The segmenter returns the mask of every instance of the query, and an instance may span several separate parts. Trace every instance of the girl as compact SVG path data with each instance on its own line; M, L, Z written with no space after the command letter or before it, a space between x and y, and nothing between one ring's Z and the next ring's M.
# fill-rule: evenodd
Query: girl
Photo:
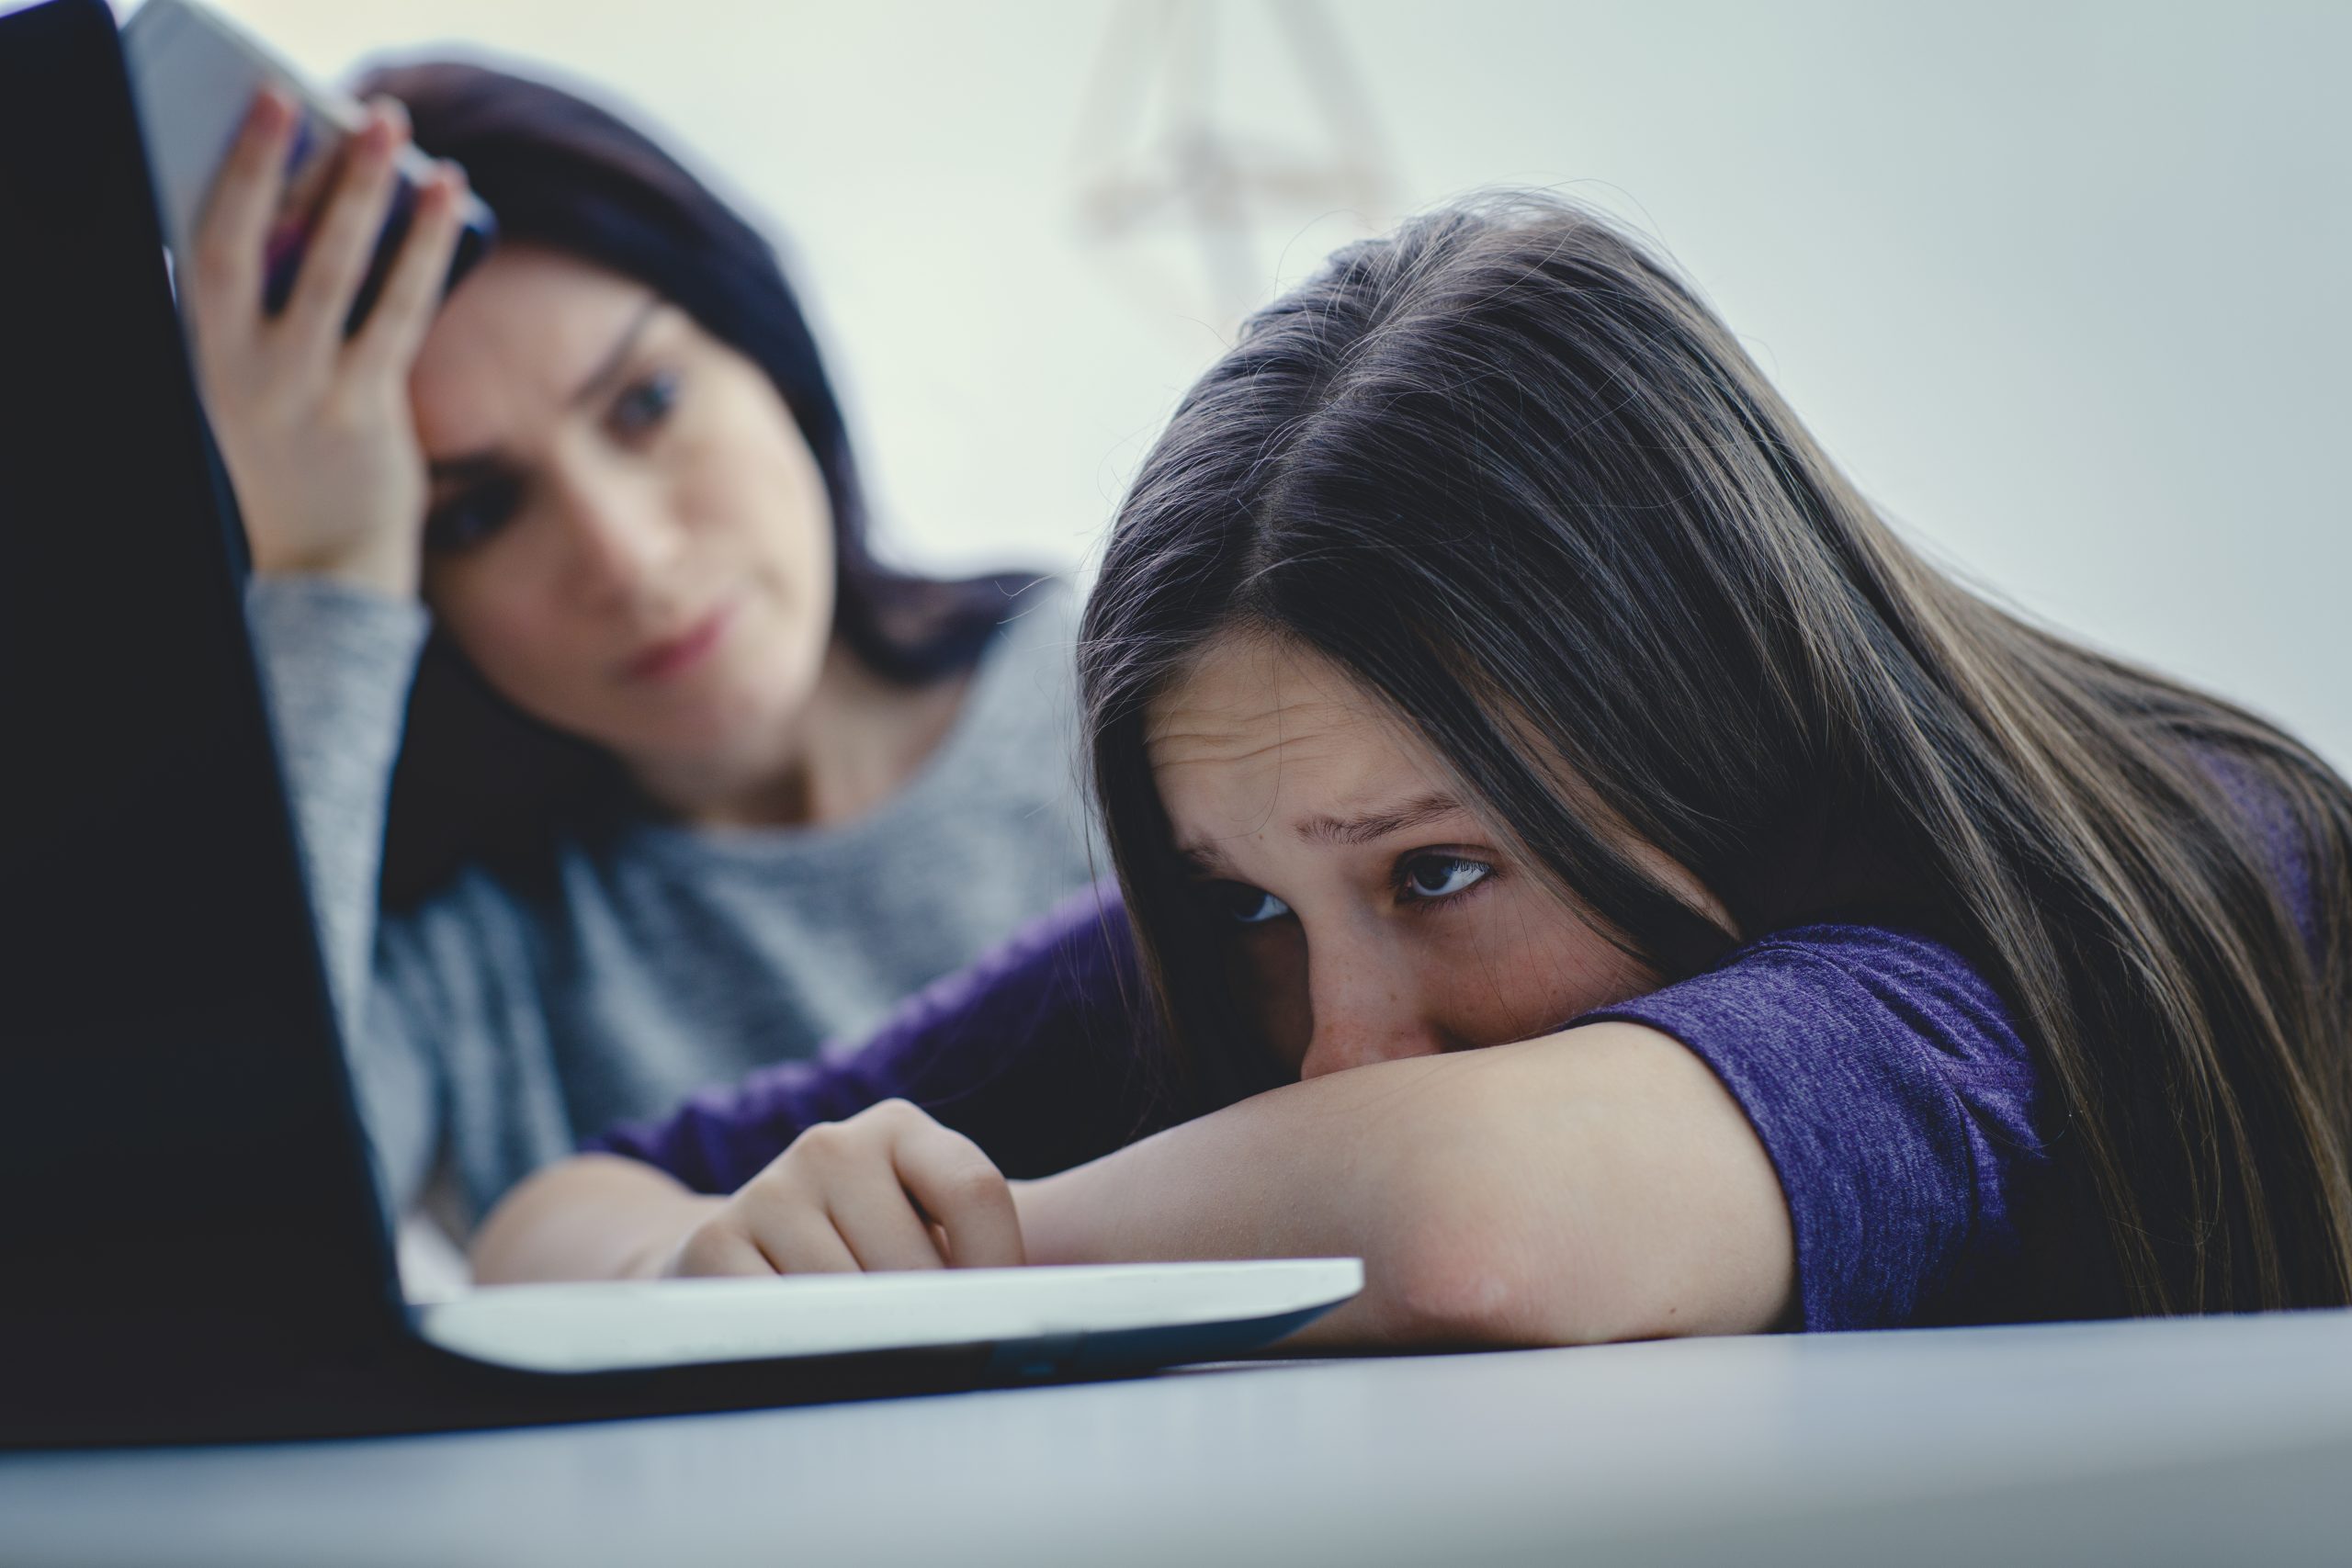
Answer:
M675 162L613 117L555 89L469 65L417 64L375 73L361 90L387 95L355 143L282 314L264 316L260 276L291 119L287 104L260 101L215 193L188 294L204 391L253 542L252 621L288 761L337 991L389 1195L408 1205L438 1155L476 1212L589 1130L668 1106L692 1087L871 1026L910 990L980 953L1091 876L1075 779L1074 600L1060 585L1009 577L948 584L885 571L866 550L864 502L839 406L793 294L766 243ZM410 120L425 147L462 162L502 223L503 243L436 308L454 239L453 169L428 191L382 292L348 341L342 335L387 206L391 156Z
M1934 572L1889 533L1686 285L1610 223L1531 197L1442 213L1336 257L1317 280L1261 315L1186 400L1127 497L1084 624L1080 680L1125 914L1079 909L907 1011L859 1058L765 1073L543 1174L492 1217L476 1254L484 1279L1340 1253L1367 1259L1366 1292L1311 1333L1352 1344L1551 1343L1672 1334L2341 1303L2352 1296L2346 969L2352 795L2306 748L2245 713L2027 625ZM1131 987L1170 1067L1162 1085L1126 1070L1111 1030Z

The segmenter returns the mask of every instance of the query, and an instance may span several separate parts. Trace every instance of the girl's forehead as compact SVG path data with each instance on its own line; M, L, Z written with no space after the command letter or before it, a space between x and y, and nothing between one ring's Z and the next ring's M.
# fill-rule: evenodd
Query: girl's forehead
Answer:
M1163 789L1210 787L1240 780L1268 786L1278 776L1293 790L1321 785L1342 788L1364 775L1405 767L1419 773L1425 749L1393 719L1379 699L1324 656L1291 642L1261 635L1228 635L1211 643L1148 705L1145 727L1146 757Z

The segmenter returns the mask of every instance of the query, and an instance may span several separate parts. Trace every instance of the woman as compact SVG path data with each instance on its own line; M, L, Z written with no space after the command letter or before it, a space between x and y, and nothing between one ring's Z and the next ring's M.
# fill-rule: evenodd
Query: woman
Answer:
M419 64L378 73L361 85L379 97L348 157L282 313L263 313L262 267L290 126L288 105L263 98L231 158L198 243L189 299L203 387L254 547L253 624L287 751L336 986L390 1197L405 1206L445 1156L476 1213L588 1130L666 1106L693 1086L868 1028L922 983L965 964L1090 877L1068 660L1076 607L1061 585L1012 578L944 584L886 572L866 551L863 500L839 409L800 310L768 246L675 162L613 117L555 89L470 66ZM463 164L502 223L502 243L439 302L455 236L456 169L432 182L379 296L345 340L410 117L422 144ZM417 687L391 801L381 919L378 852L413 676Z
M2352 1297L2352 1052L2346 1049L2352 793L2301 745L2241 711L2031 627L1939 576L1892 536L1685 284L1603 220L1532 197L1441 214L1357 249L1256 320L1175 415L1125 502L1080 641L1093 762L1140 967L1117 919L1067 919L909 1012L859 1061L768 1073L635 1130L521 1188L483 1228L476 1261L485 1279L1347 1252L1367 1259L1367 1292L1312 1332L1351 1344L1551 1343L1668 1334L2342 1303ZM1135 1093L1100 1043L1130 976L1191 1075L1190 1099ZM1019 1070L975 1064L1012 1021L1081 1087L1046 1159L1023 1121Z

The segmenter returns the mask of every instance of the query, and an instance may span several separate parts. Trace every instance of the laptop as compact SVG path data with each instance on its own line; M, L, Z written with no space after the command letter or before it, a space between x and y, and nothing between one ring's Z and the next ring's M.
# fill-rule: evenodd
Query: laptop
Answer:
M55 0L0 19L0 1444L236 1439L449 1428L757 1405L1112 1374L1245 1353L1304 1325L1361 1289L1361 1262L1340 1259L506 1287L419 1307L404 1301L322 970L285 793L242 616L243 533L194 390L115 20L101 0Z

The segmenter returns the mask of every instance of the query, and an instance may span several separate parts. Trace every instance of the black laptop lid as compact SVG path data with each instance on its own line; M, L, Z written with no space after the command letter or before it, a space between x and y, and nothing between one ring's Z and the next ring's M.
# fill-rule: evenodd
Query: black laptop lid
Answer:
M0 1359L62 1353L59 1339L124 1334L357 1341L398 1321L390 1260L341 1059L240 606L241 535L194 396L113 17L99 0L61 0L0 19Z

